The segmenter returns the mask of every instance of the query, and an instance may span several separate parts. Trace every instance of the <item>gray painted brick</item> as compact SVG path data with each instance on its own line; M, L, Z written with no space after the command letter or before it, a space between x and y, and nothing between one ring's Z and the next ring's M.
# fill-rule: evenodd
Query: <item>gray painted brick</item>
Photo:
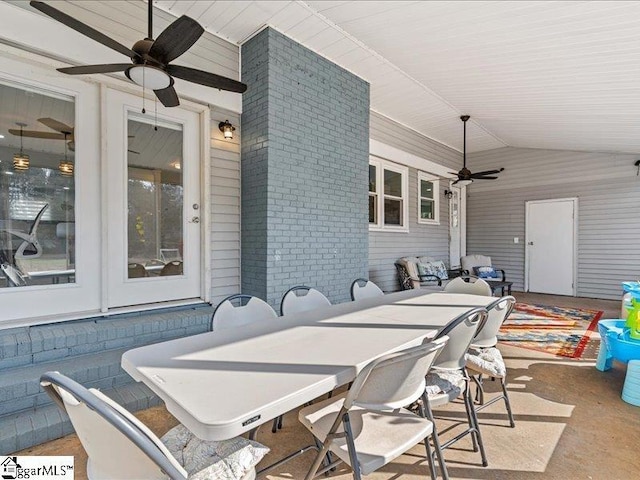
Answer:
M367 83L274 30L265 29L243 46L242 64L243 80L249 82L250 90L243 100L242 174L242 291L265 299L274 307L278 305L282 294L294 284L304 283L322 290L334 303L349 300L348 287L354 278L368 275L368 199L369 87ZM266 117L258 115L265 110L269 111Z

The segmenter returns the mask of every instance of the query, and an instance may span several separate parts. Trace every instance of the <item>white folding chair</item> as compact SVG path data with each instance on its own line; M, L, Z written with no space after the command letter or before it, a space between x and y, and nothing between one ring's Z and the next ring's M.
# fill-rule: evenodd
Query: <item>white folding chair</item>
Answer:
M367 364L357 376L349 390L339 396L305 407L299 411L299 421L323 444L305 479L310 480L316 475L328 471L342 460L352 468L354 479L358 480L390 462L423 440L430 463L430 472L433 479L436 475L429 439L434 433L433 421L402 407L425 398L425 377L434 360L446 344L446 337L438 340L382 356ZM317 471L329 451L340 458ZM434 438L437 458L442 462L442 456L438 446L438 440Z
M486 322L487 312L485 308L475 308L457 317L446 325L437 335L436 339L447 336L449 340L427 376L427 396L426 411L427 417L433 421L432 408L442 406L454 400L462 395L467 416L468 426L465 430L441 445L442 450L447 448L468 434L472 437L474 451L480 451L483 466L487 466L487 460L476 415L470 393L470 379L465 369L466 362L465 355L477 331ZM443 478L448 479L447 469L443 467Z
M258 321L268 320L277 318L277 314L271 306L259 298L250 295L236 294L228 297L221 301L214 311L211 321L211 331L229 328L234 328L252 323Z
M352 301L354 301L366 298L371 298L385 295L384 293L376 284L369 280L361 278L357 278L352 284L350 288L350 292Z
M162 441L132 414L98 390L86 388L58 372L48 372L41 376L41 385L62 410L67 413L80 440L88 455L87 474L88 480L141 480L158 480L162 479L185 480L194 475L200 474L199 478L219 478L231 469L226 465L232 463L237 467L237 479L250 480L255 478L255 466L269 450L261 444L238 437L220 442L206 442L198 439L182 425L175 427L164 436Z
M500 351L496 348L498 332L503 322L508 318L514 307L516 300L510 295L496 300L486 307L488 312L488 318L483 328L479 330L473 340L466 358L466 367L476 386L476 401L480 404L475 406L476 413L503 398L511 427L515 427L514 420L506 386L506 366ZM484 374L493 379L500 379L502 393L485 402L484 398L483 379Z
M235 328L258 321L277 319L278 316L274 309L268 304L259 298L250 295L240 294L236 294L226 298L215 308L211 321L211 330L213 331L230 328ZM277 429L282 428L282 416L274 418L272 430L275 433ZM250 439L255 439L257 434L257 429L253 429L250 434Z
M471 294L475 295L492 296L492 290L490 285L485 281L479 278L470 276L463 276L452 279L444 288L444 292L451 293Z
M295 313L299 313L332 305L331 302L320 291L307 286L301 285L290 288L283 296L280 307L281 315Z

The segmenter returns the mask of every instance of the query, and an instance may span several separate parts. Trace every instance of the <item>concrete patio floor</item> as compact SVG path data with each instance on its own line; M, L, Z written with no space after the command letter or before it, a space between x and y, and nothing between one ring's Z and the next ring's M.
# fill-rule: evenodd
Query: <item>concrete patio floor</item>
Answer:
M620 397L626 366L615 362L613 369L607 372L600 372L594 368L597 349L592 344L579 360L565 359L542 353L501 344L501 350L508 366L508 387L516 422L516 428L509 428L503 404L498 402L478 414L490 466L481 467L479 454L471 451L471 441L467 437L444 452L451 479L630 479L637 478L640 470L640 457L637 453L640 442L640 409L623 402ZM298 423L295 411L285 416L283 429L276 434L271 434L269 422L260 428L257 439L273 450L262 463L269 464L286 454L311 442L310 434ZM413 480L428 478L428 469L424 456L424 446L418 445L409 452L367 478L378 480ZM519 302L605 310L604 318L618 318L620 302L533 294L514 293ZM70 436L22 451L17 455L75 455L76 480L86 479L86 456L75 435ZM303 479L315 453L307 453L268 474L267 479ZM178 422L161 406L137 413L138 417L160 436ZM465 418L462 404L458 403L436 411L438 428L441 432L453 425L452 431L441 435L444 440L454 433L456 425ZM329 478L344 480L352 478L350 470L340 466ZM499 384L488 381L487 391L497 391Z

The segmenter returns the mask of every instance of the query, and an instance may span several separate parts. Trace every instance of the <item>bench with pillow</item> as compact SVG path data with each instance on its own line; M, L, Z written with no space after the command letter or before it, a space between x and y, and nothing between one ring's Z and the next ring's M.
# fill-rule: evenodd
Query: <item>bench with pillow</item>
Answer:
M444 262L431 257L422 256L420 257L403 257L396 261L395 265L399 275L400 281L400 285L403 290L422 288L430 288L436 291L442 290L444 286L448 282L450 274Z
M506 274L504 270L493 267L492 264L491 257L483 255L476 255L478 254L464 256L460 259L462 272L463 274L476 276L486 281L495 281L506 282Z

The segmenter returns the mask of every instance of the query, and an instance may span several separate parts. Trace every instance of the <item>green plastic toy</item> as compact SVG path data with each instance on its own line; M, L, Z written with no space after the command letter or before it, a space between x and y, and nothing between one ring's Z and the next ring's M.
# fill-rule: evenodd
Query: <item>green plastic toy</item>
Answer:
M630 337L634 339L640 339L640 301L636 300L633 296L631 299L631 307L629 311L625 325L628 329L629 327Z

